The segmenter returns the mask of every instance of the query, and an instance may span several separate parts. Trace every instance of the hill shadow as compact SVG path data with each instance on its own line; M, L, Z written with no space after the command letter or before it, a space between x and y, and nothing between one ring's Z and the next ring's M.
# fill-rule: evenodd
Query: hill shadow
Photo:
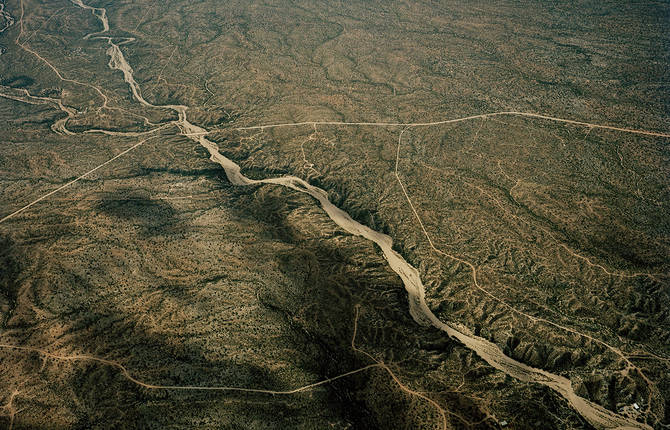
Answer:
M141 192L130 188L123 188L114 192L106 193L97 203L95 208L101 213L124 222L128 223L141 227L143 234L147 236L151 236L161 234L170 229L176 229L180 221L176 210L167 201L148 197Z

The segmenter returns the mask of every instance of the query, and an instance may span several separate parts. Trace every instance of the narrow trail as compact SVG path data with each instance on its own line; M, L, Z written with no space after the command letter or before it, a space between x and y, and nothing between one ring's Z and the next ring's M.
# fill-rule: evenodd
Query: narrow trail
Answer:
M11 350L29 353L35 353L47 358L62 361L88 361L115 368L129 381L143 388L151 390L186 391L216 391L285 396L306 392L347 377L362 373L374 368L379 368L385 371L403 393L411 397L415 397L430 404L438 413L442 430L447 430L448 426L447 414L455 417L467 425L472 426L479 423L472 423L461 415L444 408L431 398L420 392L413 390L403 383L387 364L378 360L366 351L362 350L355 345L358 330L359 306L355 306L355 310L351 343L352 350L369 358L374 363L334 376L289 390L277 390L231 386L202 386L164 385L148 383L133 376L126 366L117 361L87 354L78 354L64 355L51 352L43 348L13 345L0 342L0 349ZM20 393L16 389L10 396L9 401L5 407L10 413L10 418L13 422L14 415L21 411L12 409L13 399ZM497 421L495 417L487 413L485 417L480 422L490 419Z
M216 144L205 137L211 132L189 122L187 118L188 107L181 105L153 105L143 98L138 84L133 77L133 70L127 62L119 46L130 41L128 38L117 44L111 37L100 36L110 30L105 9L88 6L80 0L71 0L72 4L89 11L100 20L104 30L87 35L85 39L102 39L108 42L109 68L121 72L135 100L146 107L174 110L178 115L178 120L173 122L181 129L181 134L198 143L209 152L211 160L223 168L229 181L234 185L245 186L265 184L279 185L309 195L318 201L325 212L339 227L353 235L360 236L375 243L381 250L390 267L401 279L408 294L409 311L414 320L422 326L431 326L442 331L474 352L491 366L520 381L539 384L549 387L565 398L572 407L593 426L600 429L621 428L636 429L652 429L647 425L617 414L579 396L575 393L569 379L521 363L505 355L497 345L483 338L467 333L439 320L428 307L425 301L425 290L417 269L409 264L402 256L392 249L393 242L391 238L353 220L347 213L330 202L325 190L311 185L302 179L294 176L287 176L257 180L249 179L241 173L240 166L220 153ZM377 123L316 121L235 128L239 131L308 125L340 125L399 127L419 127L440 125L504 115L515 115L593 128L598 128L630 133L668 138L670 134L595 124L531 113L508 111L476 115L450 120L407 124L399 123ZM124 367L115 362L88 356L70 356L65 359L85 359L92 360L119 368L126 377L149 388L182 389L203 389L199 387L154 386L134 379ZM31 350L31 348L1 343L0 347L17 350ZM473 276L476 282L476 269L472 264L453 256L448 256L474 269ZM260 392L252 389L240 389L240 391ZM232 389L236 387L220 387L211 389ZM368 367L380 367L378 362ZM399 385L406 388L400 381L396 380ZM290 390L282 393L291 393L297 390ZM410 201L403 184L406 197ZM364 371L360 369L352 372Z
M123 56L119 48L110 41L110 67L120 70L137 102L150 107L161 107L173 110L178 113L182 134L201 144L210 154L210 159L223 167L229 181L234 185L245 186L261 184L273 184L280 185L311 196L317 200L328 215L337 225L351 234L363 237L377 244L381 249L390 266L401 278L409 297L410 313L417 323L426 326L430 325L443 331L477 353L484 360L494 367L521 381L539 383L553 389L566 398L576 411L597 428L652 428L628 418L619 415L576 395L568 379L542 370L533 368L504 355L498 346L482 338L466 334L439 320L425 304L425 291L417 270L406 262L402 256L392 249L392 240L389 236L375 231L355 221L345 212L331 203L326 192L322 189L311 185L300 178L292 176L254 180L243 175L238 165L220 153L216 144L206 138L207 130L192 124L187 120L188 107L179 105L154 106L142 97L140 88L133 76L132 69Z
M0 224L26 210L37 203L83 179L103 167L138 147L147 141L158 136L154 136L143 140L135 144L101 164L65 184L50 192L42 196L30 203L0 219Z
M293 127L313 125L347 126L366 126L389 127L427 127L450 124L498 116L516 116L540 119L590 128L594 128L658 137L670 138L670 133L624 128L572 120L534 113L513 111L498 111L452 119L430 122L403 123L383 122L349 122L327 121L311 121L291 123L285 123L240 127L233 129L238 131L251 130L262 130L276 128Z
M6 415L9 419L8 430L12 430L15 418L17 414L24 409L17 409L13 402L17 398L21 391L14 389L10 394L7 403L0 408L1 409L6 411Z
M219 391L279 395L290 395L304 392L349 376L366 371L372 368L381 367L377 363L368 365L348 372L313 383L289 390L281 390L259 389L231 386L189 386L161 385L148 383L140 380L133 376L125 366L118 362L91 355L84 354L62 355L53 353L41 348L22 346L18 346L10 344L0 343L0 348L2 349L36 353L48 358L64 361L90 361L109 366L118 369L124 377L133 383L141 387L152 390L202 391Z
M496 302L513 312L526 318L534 323L542 323L548 325L565 332L584 338L602 346L620 358L626 365L626 371L633 370L645 381L649 390L648 405L652 404L653 394L658 394L655 385L644 373L640 368L630 361L629 357L619 349L601 340L572 328L565 326L543 318L534 316L520 310L501 299L482 286L478 281L477 268L473 263L437 248L434 244L431 236L426 229L424 224L409 195L406 187L402 181L399 173L400 151L402 143L402 136L407 129L404 129L399 133L394 174L399 185L432 251L451 260L467 266L471 272L473 284L477 289Z
M94 90L102 99L103 103L99 110L106 108L109 100L107 96L103 92L100 87L88 83L66 78L60 72L53 64L34 50L25 42L21 42L20 40L24 33L24 17L25 13L23 0L19 1L20 6L19 33L15 41L15 44L27 52L33 55L50 68L61 81L70 83L88 88Z
M388 365L383 362L378 360L369 353L355 346L355 341L357 336L358 326L358 322L360 314L360 309L358 305L355 306L355 315L353 325L353 333L351 343L352 350L367 357L388 373L393 380L403 392L411 396L417 397L431 404L439 413L443 430L447 430L448 426L447 413L454 415L465 423L470 425L470 422L458 414L452 413L441 406L433 399L421 393L411 389L401 382L394 372L390 369Z
M0 343L0 349L11 350L29 353L35 353L47 358L62 361L88 361L115 368L129 381L143 388L151 390L194 391L217 391L286 396L305 392L347 377L375 368L383 369L405 394L424 400L436 408L440 416L441 428L447 430L448 426L447 414L453 415L467 424L472 424L462 416L442 408L439 404L429 397L406 386L391 369L388 365L376 359L370 354L358 348L355 344L357 332L359 313L359 308L356 306L351 344L352 350L362 354L371 359L374 363L320 381L288 390L277 390L231 386L200 386L166 385L154 384L143 381L133 376L126 366L117 361L87 354L75 354L67 355L54 353L42 348ZM16 391L10 397L8 404L4 407L12 412L11 420L17 411L11 410L13 398L20 392Z

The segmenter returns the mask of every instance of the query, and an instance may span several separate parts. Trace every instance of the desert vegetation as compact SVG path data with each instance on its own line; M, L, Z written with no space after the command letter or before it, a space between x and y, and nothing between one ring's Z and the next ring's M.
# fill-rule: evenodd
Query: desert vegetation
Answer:
M265 2L155 1L6 0L0 3L0 357L0 425L9 428L518 428L667 427L670 423L669 206L667 4L650 2L631 5L609 2L564 3L374 2L269 1ZM337 222L319 199L320 190L357 224L393 238L393 251L421 276L426 311L457 332L548 378L567 378L567 392L537 378L509 371L463 339L410 313L413 296L383 247Z

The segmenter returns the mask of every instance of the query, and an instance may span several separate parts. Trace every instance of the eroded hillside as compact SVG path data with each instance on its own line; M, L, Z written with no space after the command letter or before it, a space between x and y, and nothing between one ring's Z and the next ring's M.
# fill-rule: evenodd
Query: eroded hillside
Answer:
M1 421L8 428L500 428L610 428L618 426L665 428L669 419L669 212L667 4L592 3L547 5L540 2L489 4L413 2L398 4L359 2L128 2L7 0L0 11L0 182L0 289ZM413 284L403 272L419 269Z

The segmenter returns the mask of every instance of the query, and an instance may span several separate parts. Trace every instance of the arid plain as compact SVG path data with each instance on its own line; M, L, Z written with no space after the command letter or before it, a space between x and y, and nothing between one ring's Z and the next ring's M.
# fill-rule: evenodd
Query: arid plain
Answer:
M670 252L669 5L665 2L450 2L188 1L6 0L0 6L0 426L8 428L340 428L513 428L517 429L664 428L670 427Z

